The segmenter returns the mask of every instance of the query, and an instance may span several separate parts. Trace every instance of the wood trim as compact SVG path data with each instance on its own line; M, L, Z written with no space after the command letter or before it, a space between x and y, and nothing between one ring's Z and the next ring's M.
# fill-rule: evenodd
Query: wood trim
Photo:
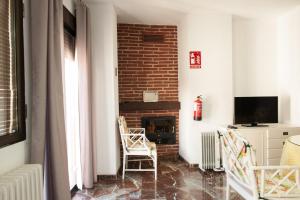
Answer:
M160 102L128 102L120 103L119 106L119 110L122 111L133 111L152 110L180 110L180 102L174 101L162 101Z
M24 67L24 46L23 41L24 43L23 34L23 4L22 0L14 0L15 2L15 27L16 59L17 87L18 95L17 93L18 101L17 103L18 107L18 129L16 133L8 135L5 135L0 137L0 147L4 147L24 140L26 139L26 124L25 120L26 116L25 93Z
M97 182L101 181L102 180L117 180L120 174L122 174L122 165L120 165L118 170L116 174L117 175L97 175Z
M64 5L63 10L63 18L64 28L71 34L75 37L76 35L76 18Z
M97 179L98 181L103 180L118 180L118 174L114 175L97 175Z

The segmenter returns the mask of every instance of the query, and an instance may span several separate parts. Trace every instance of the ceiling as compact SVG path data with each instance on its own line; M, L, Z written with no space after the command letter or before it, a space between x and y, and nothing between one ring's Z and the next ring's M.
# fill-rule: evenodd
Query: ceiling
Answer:
M290 10L300 6L300 0L97 0L100 1L113 2L117 10L119 22L128 23L164 24L177 24L183 15L187 13L198 13L204 10L214 12L216 11L249 18L258 18L275 17L281 15Z

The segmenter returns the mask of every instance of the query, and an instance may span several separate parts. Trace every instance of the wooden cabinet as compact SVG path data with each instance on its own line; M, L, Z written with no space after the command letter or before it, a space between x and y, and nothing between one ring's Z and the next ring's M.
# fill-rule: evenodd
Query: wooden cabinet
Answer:
M279 165L280 163L281 156L284 143L287 138L293 135L300 135L300 126L295 126L283 124L271 124L267 127L246 127L238 126L237 132L239 132L254 148L256 153L256 157L258 165Z

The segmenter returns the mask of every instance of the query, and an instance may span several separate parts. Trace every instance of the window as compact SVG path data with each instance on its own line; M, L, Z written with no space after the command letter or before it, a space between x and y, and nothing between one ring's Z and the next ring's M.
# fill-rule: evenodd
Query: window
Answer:
M79 118L78 83L78 66L76 62L76 26L75 28L76 21L75 17L64 7L64 87L65 109L65 115L67 142L68 164L69 178L70 190L76 185L81 188L82 184L81 171L80 152L80 147L79 124Z
M24 86L24 66L23 35L23 7L22 0L0 0L0 147L15 143L26 139L25 128L25 109Z
M67 142L68 164L69 177L70 189L71 189L81 180L77 180L77 174L80 173L81 175L80 166L80 153L79 130L79 126L78 93L78 68L75 61L75 37L66 30L64 32L64 85L65 107L65 115Z

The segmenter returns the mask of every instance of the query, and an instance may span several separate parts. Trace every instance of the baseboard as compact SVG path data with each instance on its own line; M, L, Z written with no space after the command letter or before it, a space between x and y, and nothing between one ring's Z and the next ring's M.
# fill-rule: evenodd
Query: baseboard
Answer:
M118 175L97 175L97 179L98 181L103 180L117 180Z
M172 154L168 155L164 155L158 156L158 161L161 161L159 160L164 161L177 161L179 158L179 154Z
M118 170L116 175L97 175L97 179L98 181L101 180L117 180L118 179L118 175L121 174L122 170L122 167L121 164Z
M199 168L199 164L194 164L190 163L187 161L179 154L178 157L179 155L179 159L185 162L189 168Z

